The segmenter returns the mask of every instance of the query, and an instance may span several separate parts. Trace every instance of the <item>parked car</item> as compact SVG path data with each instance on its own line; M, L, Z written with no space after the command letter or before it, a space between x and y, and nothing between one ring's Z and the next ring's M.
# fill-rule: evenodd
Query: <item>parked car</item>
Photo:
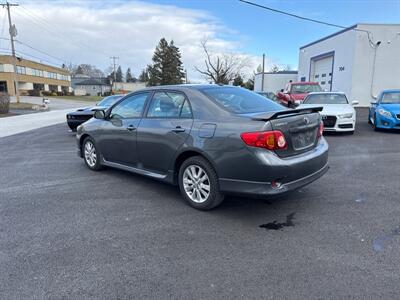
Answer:
M349 102L345 94L340 92L315 92L307 95L302 104L300 104L299 108L306 108L318 106L323 108L321 112L323 123L324 121L324 130L328 131L345 132L354 133L356 122L356 112L353 106L358 104L358 101Z
M95 111L94 118L78 127L77 134L78 153L84 160L90 170L99 170L103 166L113 167L147 176L173 184L178 184L183 198L193 207L203 210L211 209L221 203L225 194L237 194L255 196L263 196L280 194L308 184L322 176L328 169L328 145L322 135L323 125L319 112L320 108L289 110L253 92L238 87L211 85L177 85L153 87L131 93L106 110L100 108Z
M282 104L288 107L294 107L299 105L309 93L314 92L320 92L323 90L317 82L289 82L284 89L277 93L277 97Z
M94 111L96 109L102 108L106 109L107 108L123 97L125 95L114 95L103 98L99 103L98 103L93 107L87 107L79 109L77 111L69 113L66 115L67 123L70 129L74 131L75 131L77 127L88 120L93 117Z
M276 95L272 92L268 92L260 91L261 92L256 92L259 94L275 102L280 103Z
M386 90L382 91L378 97L376 102L371 102L371 105L369 109L369 113L368 122L372 124L375 130L382 129L400 129L400 89L395 90Z

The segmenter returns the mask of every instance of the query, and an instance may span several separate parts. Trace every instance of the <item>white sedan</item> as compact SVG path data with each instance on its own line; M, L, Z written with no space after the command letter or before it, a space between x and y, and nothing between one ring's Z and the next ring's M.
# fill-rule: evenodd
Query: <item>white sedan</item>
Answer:
M316 107L323 107L323 109L320 113L324 123L324 131L348 132L353 133L355 129L356 121L356 112L353 106L358 104L358 101L354 101L350 104L345 94L340 92L315 92L307 95L304 100L300 105L299 108Z

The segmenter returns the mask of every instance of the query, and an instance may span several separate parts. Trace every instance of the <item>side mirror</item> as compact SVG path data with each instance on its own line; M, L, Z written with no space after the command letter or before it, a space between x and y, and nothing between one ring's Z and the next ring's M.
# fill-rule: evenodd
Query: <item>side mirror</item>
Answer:
M284 91L284 89L281 89L280 92L283 93Z
M356 100L352 101L351 105L352 103L353 107L354 105L358 105L359 103L359 101Z
M97 119L105 119L105 111L103 110L96 110L94 113L94 118Z
M371 102L371 105L376 105L378 103L376 102Z

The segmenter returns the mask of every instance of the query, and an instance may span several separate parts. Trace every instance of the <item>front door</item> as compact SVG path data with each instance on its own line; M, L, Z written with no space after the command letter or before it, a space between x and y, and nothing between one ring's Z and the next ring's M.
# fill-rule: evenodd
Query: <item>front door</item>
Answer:
M146 114L142 119L137 132L137 141L140 166L147 170L163 174L166 174L177 151L187 139L189 136L193 122L193 118L189 102L186 96L182 92L168 91L158 91L154 93Z
M99 142L99 148L105 160L111 162L117 163L129 166L136 167L138 160L137 146L136 142L137 134L137 128L139 126L145 104L150 92L143 92L129 96L118 103L112 108L108 119L104 120L101 129L101 138Z

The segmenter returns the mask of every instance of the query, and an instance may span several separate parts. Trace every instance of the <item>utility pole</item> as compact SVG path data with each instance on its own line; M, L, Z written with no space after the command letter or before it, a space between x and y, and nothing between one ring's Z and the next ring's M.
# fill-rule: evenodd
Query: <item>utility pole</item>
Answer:
M187 70L185 69L184 73L185 71L185 84L189 83L188 82Z
M14 24L12 24L11 18L10 7L13 6L18 6L18 4L12 4L8 2L0 4L3 8L5 7L7 8L9 25L9 31L11 44L13 61L14 72L13 75L14 87L17 103L21 102L20 101L18 86L17 75L16 77L17 72L16 59L14 41L15 36L16 38L17 32L16 28Z
M263 54L263 58L262 69L262 78L261 91L264 91L264 80L265 64L265 54Z
M114 79L113 81L114 89L113 89L113 86L112 89L113 90L115 90L116 88L115 81L116 83L116 60L120 58L119 57L113 56L109 58L113 60L113 71Z

